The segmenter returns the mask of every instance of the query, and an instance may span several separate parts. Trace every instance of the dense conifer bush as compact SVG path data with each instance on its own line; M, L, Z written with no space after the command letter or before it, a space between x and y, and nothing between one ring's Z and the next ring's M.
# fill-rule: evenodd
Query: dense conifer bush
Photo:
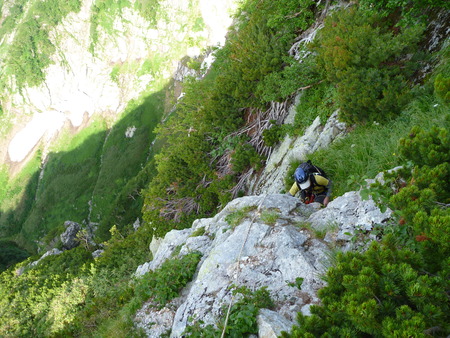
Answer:
M417 23L417 21L424 20L434 11L442 9L450 9L450 5L448 1L444 0L423 0L419 1L413 0L358 0L359 3L364 9L378 12L383 16L393 16L393 14L401 14L400 20L399 24L404 25L413 23Z
M408 80L415 68L414 58L423 29L420 25L405 28L394 34L390 23L384 20L376 13L369 13L356 7L343 10L339 10L325 20L325 26L320 32L316 43L313 48L317 54L319 68L323 70L323 76L337 87L337 102L340 108L340 117L342 121L353 123L362 123L372 121L385 121L399 114L409 97L409 91Z

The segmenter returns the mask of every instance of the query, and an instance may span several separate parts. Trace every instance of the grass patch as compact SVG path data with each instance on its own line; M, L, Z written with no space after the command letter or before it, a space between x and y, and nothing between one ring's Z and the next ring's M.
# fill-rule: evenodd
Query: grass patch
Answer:
M242 222L245 218L249 217L249 212L256 210L257 206L248 206L231 213L225 217L225 221L229 224L230 224L233 229Z
M268 210L264 210L261 214L261 220L265 223L272 226L275 225L275 224L279 217L279 213L275 211Z
M103 148L101 168L94 188L93 195L92 221L100 222L101 232L105 232L111 225L103 221L110 221L109 215L114 213L114 209L129 207L137 198L148 179L148 174L145 168L146 163L149 156L150 146L154 138L153 130L162 117L164 110L163 106L165 92L161 91L150 96L140 105L127 114L113 127ZM126 137L127 130L134 127L136 129L132 137ZM128 201L122 204L116 203L123 200L124 195ZM111 220L123 224L123 219ZM144 176L138 176L142 170ZM138 208L140 213L140 205L136 204Z
M0 189L0 236L3 238L11 238L20 232L22 224L32 208L34 201L39 179L39 174L40 158L36 155L17 176L11 179L5 167L0 173L0 179L2 182L2 189Z
M300 223L299 222L296 226L301 229L306 230L313 235L314 238L320 239L324 239L327 233L331 231L335 231L339 228L338 224L334 223L330 223L325 226L325 227L321 229L317 229L313 227L310 223L304 222Z
M197 229L189 236L192 237L196 237L203 236L205 233L205 227L201 227Z

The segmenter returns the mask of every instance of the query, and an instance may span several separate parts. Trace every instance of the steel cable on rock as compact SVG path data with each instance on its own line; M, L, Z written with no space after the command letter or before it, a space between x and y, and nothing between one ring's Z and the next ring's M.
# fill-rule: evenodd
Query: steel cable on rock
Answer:
M262 199L259 204L257 210L252 218L242 245L239 253L237 259L238 266L237 273L234 279L236 281L237 281L241 271L240 264L239 262L242 255L243 250L247 241L251 228L254 223L256 218L261 215L261 208L264 202L268 195L266 194ZM234 295L232 295L230 301L227 311L224 326L222 333L221 338L225 338L225 333L227 326L231 309L234 299Z

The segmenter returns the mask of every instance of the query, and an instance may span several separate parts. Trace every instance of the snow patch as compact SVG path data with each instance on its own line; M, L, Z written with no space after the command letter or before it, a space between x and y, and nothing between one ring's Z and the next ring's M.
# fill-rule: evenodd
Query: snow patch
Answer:
M43 136L46 135L48 139L52 138L62 127L66 119L65 114L57 111L49 111L42 113L35 113L30 122L20 131L19 131L11 141L8 148L9 159L14 162L21 162L32 150Z
M223 45L225 44L226 36L229 27L232 23L232 18L230 14L236 11L237 1L233 0L222 1L200 0L200 9L204 20L206 24L210 30L210 37L209 41L214 44Z

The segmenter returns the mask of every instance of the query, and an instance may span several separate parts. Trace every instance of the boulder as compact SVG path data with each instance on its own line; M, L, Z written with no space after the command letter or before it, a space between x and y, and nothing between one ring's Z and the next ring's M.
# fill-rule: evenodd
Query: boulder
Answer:
M258 338L275 338L280 336L282 331L290 332L294 323L294 322L288 320L274 311L267 309L261 309L257 317L258 329Z
M376 225L384 225L391 216L393 212L389 209L384 212L380 210L371 198L367 200L363 200L358 191L348 192L341 196L330 202L326 208L321 209L314 213L307 219L307 223L310 223L313 228L319 231L328 231L324 241L337 243L345 250L349 250L353 248L355 244L359 246L361 244L353 238L358 232L367 233Z
M140 228L141 224L141 222L139 218L137 218L135 222L133 224L133 229L136 231Z
M69 250L74 248L78 246L79 245L79 241L77 237L78 232L82 229L81 225L78 223L70 221L66 221L63 225L67 228L66 229L60 236L61 241L62 243L63 249Z

